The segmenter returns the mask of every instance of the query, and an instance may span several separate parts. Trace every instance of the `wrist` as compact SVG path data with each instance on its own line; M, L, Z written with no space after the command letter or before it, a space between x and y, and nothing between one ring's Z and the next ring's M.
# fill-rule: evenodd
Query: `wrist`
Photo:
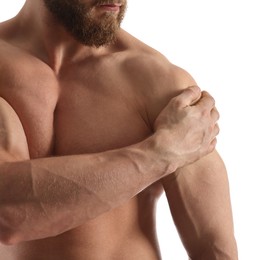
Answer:
M171 151L170 149L170 145L167 145L168 139L168 135L165 131L161 130L156 132L151 136L142 142L142 149L146 150L146 153L151 159L158 169L160 169L163 176L167 175L173 172L178 168L177 165L177 161L175 157Z

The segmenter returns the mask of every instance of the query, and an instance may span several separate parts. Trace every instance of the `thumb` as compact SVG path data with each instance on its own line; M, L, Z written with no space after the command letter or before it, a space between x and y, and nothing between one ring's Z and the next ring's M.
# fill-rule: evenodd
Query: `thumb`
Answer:
M181 94L179 94L177 98L178 98L181 105L181 106L185 107L193 105L201 98L201 91L199 87L197 86L190 86L182 91Z

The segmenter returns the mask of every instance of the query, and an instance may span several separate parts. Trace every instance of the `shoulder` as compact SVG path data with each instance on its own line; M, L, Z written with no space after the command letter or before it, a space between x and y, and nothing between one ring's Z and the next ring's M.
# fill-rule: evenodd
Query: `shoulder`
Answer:
M163 54L149 46L125 32L123 32L123 42L126 46L126 54L123 59L122 66L123 71L129 76L137 80L141 78L144 83L145 83L147 90L157 89L168 91L174 91L181 90L196 83L192 76L184 69L170 62Z
M130 44L128 53L124 59L122 69L124 73L133 83L136 90L139 90L144 97L147 107L147 111L151 111L151 122L159 113L170 100L170 99L179 94L181 90L193 85L197 85L195 81L188 71L170 62L163 54L129 35L128 36Z

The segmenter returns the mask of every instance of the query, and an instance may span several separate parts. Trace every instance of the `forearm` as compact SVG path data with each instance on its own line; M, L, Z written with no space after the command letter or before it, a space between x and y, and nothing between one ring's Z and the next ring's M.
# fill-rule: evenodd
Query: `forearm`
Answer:
M37 239L56 235L80 225L86 221L90 220L130 199L146 187L159 179L168 171L166 162L161 161L150 147L152 142L150 138L141 143L122 149L96 154L46 158L27 161L0 163L0 232L1 240L7 243L15 243L19 241ZM4 238L5 234L9 237Z

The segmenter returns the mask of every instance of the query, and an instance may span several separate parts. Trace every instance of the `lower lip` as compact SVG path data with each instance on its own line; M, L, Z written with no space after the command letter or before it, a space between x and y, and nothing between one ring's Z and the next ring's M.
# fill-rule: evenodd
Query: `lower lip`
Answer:
M98 7L100 8L100 9L105 11L114 12L119 12L120 10L120 6L112 5L102 5Z

